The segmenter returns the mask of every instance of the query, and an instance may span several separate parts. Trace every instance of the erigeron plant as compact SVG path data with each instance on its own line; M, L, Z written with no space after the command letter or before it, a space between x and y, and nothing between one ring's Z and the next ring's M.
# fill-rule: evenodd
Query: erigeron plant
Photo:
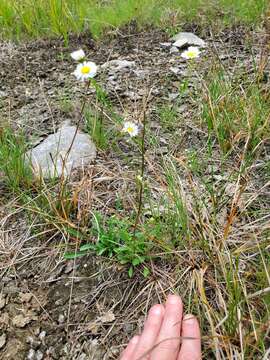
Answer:
M187 60L191 60L199 57L201 53L201 52L198 47L190 46L191 47L187 47L189 48L183 52L182 51L181 57Z

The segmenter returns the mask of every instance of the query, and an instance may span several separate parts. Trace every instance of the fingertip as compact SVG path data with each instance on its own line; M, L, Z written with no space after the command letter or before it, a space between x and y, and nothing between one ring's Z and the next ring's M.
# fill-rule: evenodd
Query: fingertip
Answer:
M166 305L167 304L175 305L180 304L182 307L182 300L180 296L172 294L170 294L167 299Z
M155 304L154 307L153 305L149 311L149 315L154 315L159 316L163 315L164 311L164 306L160 304Z
M126 348L123 352L120 358L120 360L131 360L135 350L140 338L140 336L136 335L130 340Z
M188 314L184 316L182 323L182 330L181 334L182 338L182 344L180 353L179 358L179 360L183 360L191 357L192 355L192 359L197 360L201 359L201 337L199 323L197 319L194 315L190 314Z
M186 322L186 325L191 326L191 325L195 325L198 322L196 318L193 314L186 314L183 319L184 322Z

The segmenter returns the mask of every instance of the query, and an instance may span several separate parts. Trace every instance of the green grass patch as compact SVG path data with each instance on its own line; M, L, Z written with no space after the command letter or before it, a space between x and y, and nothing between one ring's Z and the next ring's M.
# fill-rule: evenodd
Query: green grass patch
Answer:
M31 186L33 178L32 175L32 171L26 160L26 150L27 146L25 138L23 133L15 134L11 128L8 125L0 128L0 171L4 176L4 182L11 192L17 193L21 188L28 188Z
M182 28L178 24L194 21L208 23L220 23L226 26L239 22L255 25L260 23L267 6L267 0L224 0L212 1L194 0L190 1L180 0L112 0L108 2L102 2L93 0L2 0L0 4L0 26L2 37L20 39L24 37L36 38L42 36L63 36L67 41L69 33L79 33L90 30L94 37L98 37L107 29L115 29L135 20L141 25L154 24L166 29Z
M229 78L223 72L216 74L211 73L210 80L206 86L206 93L203 105L202 119L207 124L210 137L214 134L223 153L226 154L232 150L240 147L245 144L246 150L250 155L256 147L270 136L269 120L270 116L269 101L269 91L262 84L255 81L249 82L242 76L233 76Z

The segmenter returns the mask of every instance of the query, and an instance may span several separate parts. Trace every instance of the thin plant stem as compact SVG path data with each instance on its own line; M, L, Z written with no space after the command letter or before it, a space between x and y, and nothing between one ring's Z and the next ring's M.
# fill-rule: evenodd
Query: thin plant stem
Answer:
M141 167L139 183L140 183L139 187L138 202L138 208L133 231L133 236L135 236L136 231L139 221L142 207L142 203L144 186L144 182L145 162L145 143L146 123L146 112L144 109L143 118L143 126L142 133L141 152Z
M79 127L80 124L83 117L83 115L85 107L87 100L87 92L89 88L91 83L91 79L90 79L87 84L87 85L85 93L84 101L81 108L80 113L80 115L76 125L76 127L73 138L72 139L71 143L68 149L68 150L65 155L64 162L65 162L74 144L75 139L78 133Z

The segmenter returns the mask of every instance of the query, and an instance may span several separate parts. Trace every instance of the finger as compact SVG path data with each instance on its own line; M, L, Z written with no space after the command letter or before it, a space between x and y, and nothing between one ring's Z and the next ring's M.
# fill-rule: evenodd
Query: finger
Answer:
M140 360L149 358L149 352L154 345L158 336L162 322L164 313L164 309L163 305L158 304L153 306L150 310L142 333L140 339L133 356L134 360L140 359Z
M136 347L139 341L140 336L134 336L130 341L128 345L121 355L120 360L131 360L133 359L132 354L133 354Z
M151 355L151 359L158 360L173 360L177 359L178 352L180 343L180 333L182 316L183 308L182 302L180 297L175 295L170 295L167 300L165 307L165 312L163 321L158 338L157 337L156 347L153 351Z
M190 360L188 359L197 360L201 360L201 340L200 329L199 324L196 318L192 315L186 315L182 322L182 344L178 359L179 360Z

